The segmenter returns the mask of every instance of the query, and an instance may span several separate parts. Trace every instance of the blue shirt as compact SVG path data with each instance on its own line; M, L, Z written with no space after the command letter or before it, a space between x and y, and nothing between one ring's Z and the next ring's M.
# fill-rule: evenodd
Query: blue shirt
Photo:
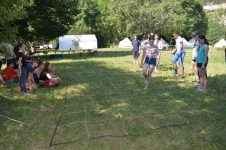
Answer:
M139 51L140 41L141 40L137 40L133 39L132 41L132 45L133 47L132 51Z
M196 58L197 62L198 63L204 63L205 59L205 45L204 44L200 44L198 49L197 60Z

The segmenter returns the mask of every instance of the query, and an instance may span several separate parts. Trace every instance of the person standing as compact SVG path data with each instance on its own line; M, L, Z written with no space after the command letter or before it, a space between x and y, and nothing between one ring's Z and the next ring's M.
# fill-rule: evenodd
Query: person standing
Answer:
M27 58L25 54L25 45L21 43L19 45L18 43L19 50L17 58L18 62L18 72L19 82L20 90L22 94L26 94L27 92L26 85L27 69Z
M134 40L133 38L131 45L132 43L132 52L134 60L134 65L138 65L139 50L140 44L140 40L138 40L137 35L134 35Z
M200 92L206 92L207 90L207 73L206 69L208 62L208 57L209 45L208 41L205 37L204 35L200 35L199 37L198 35L199 45L198 49L197 60L196 58L197 64L198 72L200 80L200 84L197 89Z
M159 51L157 58L157 63L156 64L155 71L159 71L160 67L160 64L161 52L163 48L163 44L161 40L160 40L158 35L156 33L155 38L154 44L158 47Z
M193 75L195 76L197 82L199 83L199 78L198 74L196 61L197 55L197 51L199 46L198 37L196 34L197 33L194 33L192 34L193 38L192 38L194 42L193 42L192 57L191 66Z
M184 65L183 63L185 55L186 54L185 51L183 43L183 40L176 31L175 33L174 31L173 36L174 38L176 43L175 47L177 48L171 53L174 53L174 56L172 62L172 66L174 73L175 77L178 74L177 69L177 67L176 62L178 61L180 67L181 73L181 79L185 78L184 77Z
M147 89L149 86L150 81L151 77L151 75L156 65L156 58L159 52L158 48L154 43L154 35L150 35L149 40L149 42L144 46L143 53L141 60L141 67L143 67L143 75L145 79L144 85L144 89Z

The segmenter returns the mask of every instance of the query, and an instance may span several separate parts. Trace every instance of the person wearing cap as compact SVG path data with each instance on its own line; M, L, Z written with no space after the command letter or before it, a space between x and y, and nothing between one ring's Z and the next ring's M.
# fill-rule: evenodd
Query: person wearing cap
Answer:
M145 79L144 85L144 89L148 89L150 80L151 79L151 75L156 65L156 58L159 52L159 51L158 47L154 44L154 35L150 35L149 39L149 43L144 46L143 53L141 60L141 67L143 67L143 75Z
M185 55L185 52L183 44L183 40L176 31L175 33L174 31L173 36L176 42L176 46L175 44L176 49L172 52L174 55L172 62L172 66L174 73L175 77L178 74L177 69L176 61L177 63L178 61L181 71L181 77L183 80L184 76L184 67L183 63Z
M140 45L140 40L138 40L137 35L134 35L134 38L131 43L132 47L132 52L134 60L134 65L138 65L139 50L141 49L139 49Z
M197 89L200 92L206 92L207 90L207 73L206 69L208 62L208 58L209 44L207 40L204 35L199 35L198 38L199 44L197 57L196 62L197 60L198 75L199 73L200 84Z

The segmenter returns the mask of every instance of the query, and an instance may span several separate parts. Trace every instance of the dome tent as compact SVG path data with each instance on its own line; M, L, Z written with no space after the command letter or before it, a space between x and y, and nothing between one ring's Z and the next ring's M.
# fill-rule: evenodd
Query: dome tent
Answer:
M118 47L121 48L131 48L132 46L132 42L127 38L124 39L119 42L119 43Z
M226 47L226 41L223 39L219 40L214 46L214 47L219 48L221 48Z

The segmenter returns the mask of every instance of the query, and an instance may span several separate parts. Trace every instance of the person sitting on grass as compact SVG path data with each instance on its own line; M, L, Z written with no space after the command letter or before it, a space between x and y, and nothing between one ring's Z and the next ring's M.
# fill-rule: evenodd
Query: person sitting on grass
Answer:
M17 78L17 74L13 67L14 67L14 63L9 61L8 63L7 61L7 67L3 70L2 74L2 78L4 83L9 84L13 83L16 78Z
M40 77L43 70L44 70L45 64L41 62L39 62L39 64L37 68L33 71L33 74L34 80L37 85L41 85L42 84L40 80Z
M36 83L34 79L33 72L38 66L38 61L34 59L32 59L30 64L29 62L27 66L28 77L28 81L27 86L30 91L35 90L33 89L37 89L37 87Z
M48 62L46 62L44 66L44 68L40 75L40 78L39 79L43 81L43 86L48 87L57 86L61 80L59 77L53 74L52 73L51 68L51 64Z

